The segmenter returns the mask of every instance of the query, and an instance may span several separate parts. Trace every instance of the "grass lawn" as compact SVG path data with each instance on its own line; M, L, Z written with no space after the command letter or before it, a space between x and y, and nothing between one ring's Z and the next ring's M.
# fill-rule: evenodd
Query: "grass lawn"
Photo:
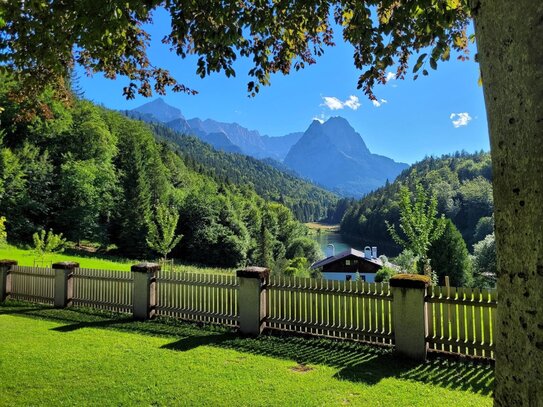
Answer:
M278 406L301 405L426 406L492 406L493 367L437 358L421 365L392 358L389 350L369 347L354 343L296 337L263 336L256 339L241 338L233 332L223 328L205 327L169 320L134 322L126 316L79 309L57 310L42 306L8 302L0 307L0 328L2 344L0 348L0 405L219 405Z
M54 254L48 257L47 260L52 262L67 261L71 261L78 262L82 268L100 269L112 270L129 271L131 266L140 262L143 260L133 260L93 253L68 251L64 253ZM19 265L24 266L33 266L36 256L32 250L23 249L10 245L0 248L0 259L4 259L17 260ZM201 267L189 265L176 265L176 270L180 271L197 272L203 273L207 272L218 273L229 273L234 270L208 267Z

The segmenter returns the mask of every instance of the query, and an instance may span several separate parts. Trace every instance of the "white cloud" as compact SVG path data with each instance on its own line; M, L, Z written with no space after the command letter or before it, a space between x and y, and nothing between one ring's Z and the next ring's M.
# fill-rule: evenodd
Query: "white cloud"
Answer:
M372 102L375 107L379 107L383 105L384 104L388 103L389 102L385 99L382 99L378 100L372 100Z
M347 99L344 103L345 106L350 108L353 110L357 110L361 105L359 101L359 98L353 95L350 95L348 101Z
M312 120L315 120L321 123L321 124L325 122L328 118L324 113L320 113L320 114L313 117Z
M325 106L332 110L340 110L347 107L353 110L357 110L361 105L357 96L351 95L347 100L343 101L335 97L324 96L322 98L324 102L321 106Z
M466 112L462 112L464 113L451 113L450 118L454 127L457 128L464 126L467 126L470 121L472 120L472 117Z
M325 96L324 98L323 96L324 104L322 104L332 110L339 110L344 108L344 104L338 98L334 97L329 97Z
M396 78L396 74L392 72L388 71L390 72L387 72L385 79L387 83L388 82L392 80L395 80Z

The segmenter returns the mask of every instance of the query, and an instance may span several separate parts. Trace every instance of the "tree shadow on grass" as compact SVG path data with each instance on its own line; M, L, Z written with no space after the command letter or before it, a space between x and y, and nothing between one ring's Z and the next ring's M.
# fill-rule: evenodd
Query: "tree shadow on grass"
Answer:
M100 321L78 322L71 324L59 326L51 329L51 330L59 332L70 332L86 328L108 328L114 325L118 325L131 322L134 320L128 317L121 319L106 320Z
M345 380L373 385L386 378L391 377L425 383L447 388L472 392L484 395L492 395L494 378L494 368L489 365L471 362L435 358L423 363L415 362L395 356L391 349L374 347L358 343L306 337L265 335L257 338L245 338L231 332L187 337L163 346L163 348L176 351L187 351L202 346L211 346L259 355L295 361L301 365L324 365L340 369L335 376L338 380Z
M130 315L78 308L60 310L47 306L40 306L10 302L0 306L0 314L11 314L51 320L66 324L52 329L59 332L70 332L85 328L109 329L146 335L158 336L177 339L161 348L172 351L185 352L201 346L210 346L258 355L293 361L301 365L324 365L339 369L335 376L339 380L345 380L373 385L384 379L391 377L430 384L437 386L487 395L492 393L494 382L494 370L492 366L480 363L435 357L424 363L418 363L395 357L390 348L382 348L354 342L335 340L314 337L287 335L263 335L257 338L243 337L230 328L209 325L205 326L166 318L143 322L135 322Z

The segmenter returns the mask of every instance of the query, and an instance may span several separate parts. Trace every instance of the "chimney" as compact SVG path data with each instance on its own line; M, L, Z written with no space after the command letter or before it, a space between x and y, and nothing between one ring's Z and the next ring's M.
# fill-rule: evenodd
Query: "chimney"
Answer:
M364 249L364 255L365 259L369 259L368 260L372 258L372 250L370 246L366 246Z
M372 258L376 259L378 257L377 254L377 248L378 247L374 246L371 248L372 254Z

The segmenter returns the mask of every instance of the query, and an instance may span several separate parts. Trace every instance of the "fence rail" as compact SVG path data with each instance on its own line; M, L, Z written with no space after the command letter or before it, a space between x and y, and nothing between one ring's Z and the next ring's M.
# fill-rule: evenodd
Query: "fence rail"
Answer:
M54 281L55 275L53 269L24 266L14 266L11 272L11 291L10 295L14 299L36 302L50 304L54 304Z
M291 331L337 338L346 338L384 344L393 344L393 331L391 309L391 295L388 284L328 280L304 278L292 278L270 277L267 287L268 304L267 327L271 329Z
M101 270L94 269L76 268L73 274L73 301L74 305L91 307L101 309L119 312L131 312L133 304L133 277L131 273L121 271Z
M467 288L441 287L428 287L426 300L428 304L428 334L427 339L430 349L437 351L443 351L487 358L494 358L495 341L494 332L496 322L497 290L483 290Z
M207 322L233 326L238 326L238 292L239 282L236 276L208 274L184 273L165 271L160 271L157 275L157 300L156 311L158 315L163 315L192 321Z
M421 302L426 308L413 302L404 304L402 309L420 313L420 327L393 325L393 307L400 306L404 291L396 287L391 289L388 284L287 277L262 277L257 284L240 285L240 279L250 277L221 274L208 274L166 271L156 271L156 265L143 264L146 278L142 279L140 274L119 271L73 268L67 273L62 269L13 266L1 270L0 289L3 299L8 295L14 299L51 304L70 304L121 312L142 313L143 319L155 314L187 320L239 327L243 331L239 321L258 315L254 321L261 329L280 330L343 339L357 340L400 347L400 335L416 331L424 345L423 337L431 350L494 359L497 297L497 290L445 287L431 287L419 292ZM250 312L240 318L239 295L253 297L255 301L245 301ZM252 314L252 307L260 307L258 313ZM427 330L422 326L426 315Z

